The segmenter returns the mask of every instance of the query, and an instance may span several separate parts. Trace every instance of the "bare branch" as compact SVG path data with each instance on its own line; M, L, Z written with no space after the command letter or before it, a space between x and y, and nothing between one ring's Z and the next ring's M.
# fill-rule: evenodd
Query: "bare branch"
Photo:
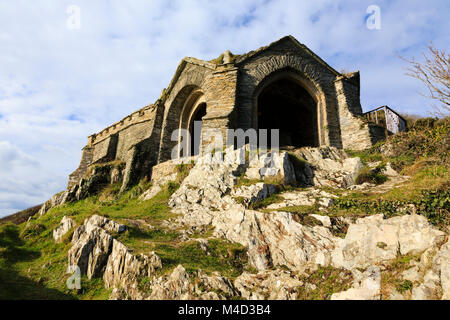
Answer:
M443 115L450 115L450 73L449 69L450 63L450 55L443 50L435 49L431 43L428 47L428 52L423 54L424 62L417 62L413 57L411 60L401 57L404 61L408 62L410 66L407 69L406 75L419 80L424 83L429 93L427 97L440 102L441 105L433 107L438 114Z

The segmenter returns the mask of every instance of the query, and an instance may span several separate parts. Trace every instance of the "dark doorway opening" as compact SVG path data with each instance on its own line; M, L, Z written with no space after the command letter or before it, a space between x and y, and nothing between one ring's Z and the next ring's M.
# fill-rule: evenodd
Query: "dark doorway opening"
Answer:
M202 122L202 118L206 115L206 103L201 103L196 109L191 119L190 130L190 139L191 137L190 146L190 155L194 156L199 155L200 151L201 137Z
M280 129L280 147L286 147L291 146L295 147L312 146L318 146L317 109L317 104L310 94L301 86L295 82L289 79L279 79L268 86L258 95L258 115L258 129ZM268 145L271 146L270 134L268 134Z

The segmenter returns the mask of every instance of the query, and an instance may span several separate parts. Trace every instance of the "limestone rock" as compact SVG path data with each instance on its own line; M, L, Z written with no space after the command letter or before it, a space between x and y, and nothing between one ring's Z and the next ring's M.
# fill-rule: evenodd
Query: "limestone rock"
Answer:
M127 247L117 240L113 240L112 249L107 262L103 277L104 283L106 288L120 288L130 299L142 299L143 297L138 288L138 277L149 277L153 275L156 270L162 268L161 259L153 252L149 255L133 255Z
M276 188L274 185L262 183L257 183L249 186L243 186L237 189L232 190L231 195L236 198L241 198L244 200L244 204L248 207L252 203L261 201L268 197L276 192Z
M193 205L200 205L203 207L212 208L219 210L226 206L226 202L222 198L226 193L230 192L234 185L239 166L236 164L228 164L226 163L218 164L199 161L191 170L189 174L184 180L181 186L171 197L168 204L178 210L186 211L194 209Z
M417 265L413 267L406 270L402 273L402 277L403 279L411 281L412 283L417 282L418 282L421 280L420 271Z
M337 267L344 267L350 269L357 267L366 267L375 263L379 263L394 259L400 250L401 255L419 253L436 244L443 240L445 235L444 233L431 227L425 217L416 215L406 215L385 220L382 215L376 215L356 220L358 221L354 224L350 224L345 239L341 239L338 247L333 253L333 264Z
M309 188L304 191L292 191L284 192L279 194L284 200L280 202L271 204L266 208L271 209L281 209L286 207L297 206L311 206L317 204L322 208L326 208L331 206L336 196L327 192L312 188Z
M328 228L332 226L331 220L328 216L324 216L315 214L310 215L322 223L323 226Z
M411 299L414 300L437 300L439 295L439 290L436 284L432 282L421 283L418 287L413 287L412 292Z
M404 296L400 293L394 289L389 292L389 300L406 300Z
M57 194L56 194L49 200L44 203L40 209L38 213L39 218L40 217L42 216L51 209L62 204L66 195L66 192L62 192Z
M105 217L97 215L94 215L89 218L85 220L84 224L86 228L86 230L88 230L92 228L97 227L101 228L111 233L121 233L126 230L126 226L118 223Z
M445 237L445 233L433 228L432 227L424 216L412 214L413 215L407 215L396 217L389 219L391 223L398 226L398 232L400 252L403 255L420 253L433 246L443 241Z
M263 179L269 177L275 177L277 176L282 178L285 184L292 184L296 182L296 177L295 173L294 168L289 158L289 154L286 152L279 153L268 153L264 155L260 155L259 159L255 161L252 161L247 169L246 176L251 179Z
M188 300L194 298L194 287L190 282L190 278L183 267L179 264L169 276L157 278L152 282L150 300Z
M295 150L293 152L296 156L301 157L309 163L304 169L309 172L304 176L310 176L312 169L313 177L312 185L319 186L349 187L354 184L354 180L364 166L359 158L349 158L345 151L332 147L325 146L317 148L306 147ZM311 181L305 181L305 183L309 183Z
M204 290L217 293L218 292L222 295L216 298L230 298L236 296L237 294L236 290L230 280L222 276L220 273L216 272L209 276L200 269L197 273L198 279ZM208 300L218 300L213 297L209 297ZM198 291L198 288L195 289Z
M113 246L113 237L107 232L118 233L125 230L125 226L104 217L96 215L94 215L85 220L83 225L82 225L75 230L72 239L72 246L68 253L68 260L69 266L79 266L82 275L86 274L88 278L97 277L102 275Z
M365 182L359 185L353 185L348 187L349 190L358 190L362 191L371 189L372 188L376 187L376 185L371 183Z
M385 168L381 171L382 173L389 177L394 177L399 176L399 173L392 168L391 163L387 163Z
M84 224L75 231L73 240L72 241L72 247L68 253L68 262L69 266L79 266L82 275L86 275L90 279L101 275L105 267L107 260L112 248L113 238L104 230L98 227L94 227L86 228Z
M71 218L64 216L61 221L59 226L53 230L53 237L55 241L60 241L61 238L75 226L75 224L73 220Z
M445 300L450 300L450 242L448 242L444 245L443 245L435 258L434 263L436 269L440 271L440 277L443 294L442 299Z
M296 300L298 296L297 288L303 285L303 282L289 272L278 270L270 271L260 272L257 274L252 274L245 272L237 278L234 283L236 288L242 297L249 300L262 300L266 299L275 300Z
M316 202L316 198L311 192L307 191L293 191L289 192L284 192L279 195L284 199L282 202L270 204L267 208L270 209L279 209L287 207L296 206L313 206Z
M357 279L351 288L345 291L339 293L335 293L331 296L331 300L379 300L381 297L381 272L379 268L375 266L371 266L365 271L359 279Z
M331 260L331 253L335 247L336 239L327 228L316 226L312 227L304 226L297 222L294 214L286 212L273 212L269 214L248 210L237 206L232 209L220 213L215 216L212 223L215 228L215 235L240 243L248 247L248 253L251 263L259 270L267 270L271 265L278 266L283 265L294 270L302 270L311 265L328 265Z

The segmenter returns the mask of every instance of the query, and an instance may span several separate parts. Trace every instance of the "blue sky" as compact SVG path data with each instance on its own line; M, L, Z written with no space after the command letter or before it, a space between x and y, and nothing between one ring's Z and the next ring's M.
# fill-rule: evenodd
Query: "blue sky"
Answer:
M418 93L425 92L420 83L405 76L406 64L398 56L419 57L431 40L439 48L448 50L450 41L449 28L450 4L448 0L423 1L299 0L197 1L181 0L177 1L99 0L95 1L35 0L0 0L0 216L40 203L65 188L68 174L76 168L88 135L155 101L163 88L167 86L180 60L187 55L207 60L215 58L228 49L235 53L244 53L268 44L286 35L290 34L306 45L336 69L361 72L361 100L364 111L384 104L402 112L426 115L431 103ZM378 5L381 10L381 30L369 30L366 25L368 5ZM67 28L67 7L77 5L81 10L81 28L74 30Z

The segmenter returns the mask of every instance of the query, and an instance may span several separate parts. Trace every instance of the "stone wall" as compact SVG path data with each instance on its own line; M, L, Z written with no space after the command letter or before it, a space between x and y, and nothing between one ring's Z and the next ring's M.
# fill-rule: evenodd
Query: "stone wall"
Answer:
M87 146L82 149L82 154L79 166L74 172L69 175L68 187L66 188L70 189L71 188L79 182L85 175L87 171L88 167L92 162L93 156L93 152L94 148Z
M203 144L205 145L211 142L211 137L208 137L207 129L215 129L220 130L224 139L222 143L226 143L226 130L229 128L233 128L236 124L236 116L234 112L236 103L236 89L238 74L238 69L231 65L225 65L225 66L212 73L208 78L208 80L205 86L205 93L207 104L207 113L203 120L203 129L202 140Z
M83 150L80 165L69 177L69 188L76 184L86 175L88 167L93 164L106 162L116 160L120 160L127 163L124 178L127 184L132 183L131 174L133 168L132 163L138 155L143 159L143 163L138 167L144 167L150 170L151 166L157 162L157 152L159 144L159 129L155 130L155 123L159 118L158 113L161 109L158 104L146 107L136 112L113 125L103 130L98 134L89 137L88 144ZM136 153L136 147L140 152ZM153 154L149 151L153 149Z
M377 142L385 138L384 128L367 122L362 119L362 109L360 103L359 71L351 74L339 77L335 80L335 84L337 96L338 108L338 118L340 123L342 144L342 149L361 150L369 148Z

